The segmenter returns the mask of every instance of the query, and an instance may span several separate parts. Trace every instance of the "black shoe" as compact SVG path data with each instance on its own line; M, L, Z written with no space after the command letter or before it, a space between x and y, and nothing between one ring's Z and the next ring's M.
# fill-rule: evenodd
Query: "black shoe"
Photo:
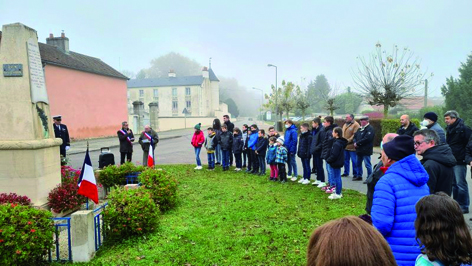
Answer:
M352 181L362 181L362 177L353 177Z
M347 174L342 174L341 177L346 177L350 175Z
M367 184L368 183L366 179L363 183L363 184Z
M468 214L469 212L468 208L467 210L462 209L464 210L462 210L463 214Z
M245 164L241 167L243 168L246 168L247 166Z
M215 165L221 165L221 163L220 162L216 162Z
M244 172L249 173L251 172L251 169L248 169Z

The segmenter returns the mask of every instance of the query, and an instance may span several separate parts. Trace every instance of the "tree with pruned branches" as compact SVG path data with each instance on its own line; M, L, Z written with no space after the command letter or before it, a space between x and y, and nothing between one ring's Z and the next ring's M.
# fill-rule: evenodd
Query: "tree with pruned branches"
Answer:
M301 90L299 86L296 86L295 95L296 95L295 100L296 98L296 108L301 111L302 115L302 121L306 120L305 119L307 109L310 107L310 103L308 100L306 91Z
M384 117L387 117L388 113L390 107L395 107L402 99L413 96L419 92L418 87L424 83L426 72L423 72L420 67L420 59L417 57L407 47L401 50L395 45L392 52L389 54L384 50L382 50L381 44L377 42L375 51L366 58L362 57L358 57L358 69L353 75L354 81L358 88L365 97L370 105L384 106Z

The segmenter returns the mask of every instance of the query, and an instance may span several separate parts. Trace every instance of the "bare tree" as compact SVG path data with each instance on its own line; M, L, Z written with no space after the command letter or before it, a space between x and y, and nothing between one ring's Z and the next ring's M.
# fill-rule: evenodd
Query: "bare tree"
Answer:
M296 98L295 96L296 102L296 107L301 111L302 115L302 121L306 120L305 119L306 114L306 110L310 107L310 102L308 101L307 92L302 90L301 90L299 86L296 86L296 92L295 90Z
M418 92L417 87L424 83L426 72L422 72L420 68L420 59L413 54L407 47L400 51L396 44L391 54L387 54L386 50L382 50L381 44L377 42L375 51L366 58L358 57L358 67L357 72L353 73L353 79L358 88L365 97L370 105L384 106L384 117L387 117L388 113L390 107L395 107L402 99L413 96Z
M339 107L336 100L337 93L339 90L339 86L335 85L334 87L330 86L331 89L330 90L325 92L320 95L321 99L322 99L325 101L324 108L326 110L329 112L330 116L333 116L335 110L339 109Z

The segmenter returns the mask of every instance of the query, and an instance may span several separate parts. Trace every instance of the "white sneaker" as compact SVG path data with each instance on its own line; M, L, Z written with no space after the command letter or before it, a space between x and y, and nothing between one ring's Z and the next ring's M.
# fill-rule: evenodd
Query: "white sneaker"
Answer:
M237 171L237 172L242 170L240 168L236 168L235 171Z
M316 180L311 184L314 185L319 185L321 182L322 181Z
M339 199L342 198L342 194L340 194L332 193L328 198L329 199L333 199L331 200L335 199Z
M320 182L317 187L320 188L321 188L327 185L325 182Z
M201 170L202 168L202 166L198 166L193 169L197 170Z
M300 178L301 179L297 182L299 183L303 183L305 180L306 179ZM295 179L295 181L296 181L296 180Z
M308 179L304 179L302 183L300 184L306 185L310 184L310 181Z
M297 181L297 177L295 177L293 176L290 180L294 182Z

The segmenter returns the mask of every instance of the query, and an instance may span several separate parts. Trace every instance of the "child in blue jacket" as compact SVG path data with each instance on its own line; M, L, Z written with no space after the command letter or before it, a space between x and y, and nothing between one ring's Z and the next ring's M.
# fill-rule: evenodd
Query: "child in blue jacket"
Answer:
M266 160L270 167L270 180L272 181L276 181L278 177L278 172L277 163L275 162L276 158L277 151L276 138L274 137L270 137L269 140L269 146L267 151Z
M285 183L287 180L285 165L287 163L288 157L287 155L288 153L287 149L284 146L284 138L280 137L277 140L277 147L276 158L275 162L277 163L278 169L279 179L281 183Z

